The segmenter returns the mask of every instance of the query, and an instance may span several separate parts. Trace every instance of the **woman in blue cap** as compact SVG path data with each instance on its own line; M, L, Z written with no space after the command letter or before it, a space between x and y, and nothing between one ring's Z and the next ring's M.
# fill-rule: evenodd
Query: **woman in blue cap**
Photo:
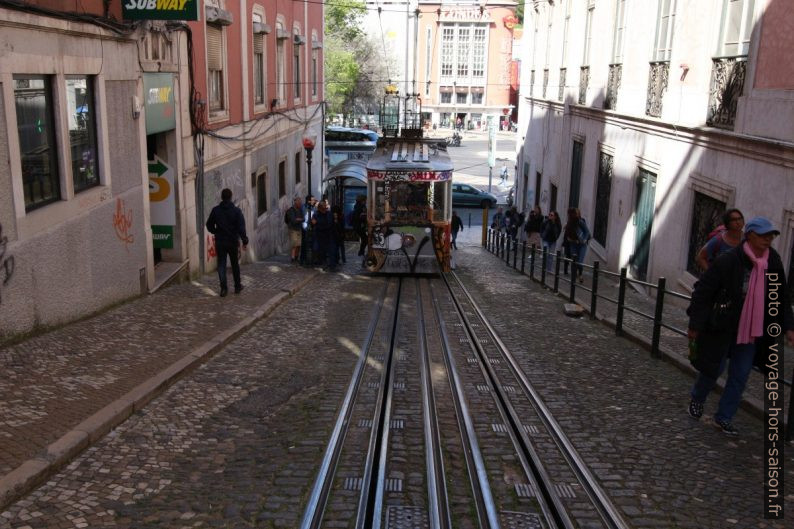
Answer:
M767 289L775 288L779 305L777 321L789 341L794 345L794 318L787 292L784 267L780 256L770 245L779 232L767 218L757 216L745 223L745 240L734 249L718 257L696 284L688 310L689 320L688 338L696 344L697 355L693 359L693 364L700 372L691 391L691 398L688 411L691 418L700 419L706 398L724 369L729 364L725 388L714 416L714 424L726 434L735 435L739 432L732 423L757 352L764 353L775 338L766 334L766 329L772 322L767 305L769 298ZM766 354L758 354L761 365L765 364Z

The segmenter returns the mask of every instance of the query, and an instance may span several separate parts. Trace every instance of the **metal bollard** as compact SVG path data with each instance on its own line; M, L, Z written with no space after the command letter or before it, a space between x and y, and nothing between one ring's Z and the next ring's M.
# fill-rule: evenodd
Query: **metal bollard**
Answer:
M666 284L666 278L660 277L657 284L657 291L656 304L654 318L651 353L653 357L660 358L661 356L659 349L660 334L663 312L663 307Z
M508 266L509 266L510 256L510 249L511 243L509 235L506 234L505 239L506 252L505 253L505 261Z
M541 283L545 288L546 284L546 269L545 264L548 257L548 247L543 247L541 255L542 259L541 260Z
M555 264L554 283L553 290L556 294L559 290L560 268L561 251L557 250L555 254Z
M623 323L624 311L625 297L627 278L627 269L625 267L621 268L619 287L617 312L616 321L616 336L623 336Z
M571 264L570 288L569 299L570 303L575 303L576 279L575 263L572 259Z
M599 273L599 266L600 266L598 261L594 261L593 266L593 275L591 293L591 297L590 318L594 320L596 316L597 300L598 281Z
M522 242L522 247L521 268L521 274L523 275L525 272L526 249L526 242Z
M513 269L515 270L517 267L518 244L518 239L514 239L513 243L514 247L513 256Z
M536 245L534 243L531 245L530 256L530 279L534 280L535 262Z

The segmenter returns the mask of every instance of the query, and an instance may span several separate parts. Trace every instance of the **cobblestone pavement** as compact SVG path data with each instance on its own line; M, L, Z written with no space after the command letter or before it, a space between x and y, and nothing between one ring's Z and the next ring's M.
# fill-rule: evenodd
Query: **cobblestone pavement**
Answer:
M137 299L90 318L0 349L0 459L0 479L33 457L47 458L43 454L47 447L80 423L134 388L250 316L265 303L288 290L296 288L317 272L290 266L283 260L242 266L244 289L241 294L218 298L217 274L209 274L201 280L170 287L153 295Z
M663 327L660 333L660 346L664 353L672 356L684 365L688 367L688 347L687 338L679 333ZM686 332L689 320L685 312L688 302L668 294L665 299L662 320L665 324ZM655 289L632 288L626 288L626 306L652 316L655 312ZM626 309L623 324L625 330L638 336L650 344L653 328L653 321ZM759 410L763 408L764 390L764 376L754 370L751 374L744 396L749 401ZM599 276L598 289L599 296L605 296L614 300L618 299L619 278L603 274ZM583 285L576 284L575 299L580 305L589 309L591 302L591 293L581 287L592 288L593 275L591 269L585 269ZM613 325L616 319L617 303L598 297L596 314L598 318L608 321ZM783 377L790 381L794 372L794 349L786 343L784 348L783 363ZM561 267L560 273L559 290L567 297L570 291L570 284ZM540 282L540 256L535 261L535 279ZM784 390L784 401L787 407L790 400L791 388L786 386ZM525 273L528 277L531 268L528 248L526 255ZM546 284L551 288L554 282L553 273L546 276ZM521 251L519 246L517 269L521 268ZM724 383L728 374L723 374L719 382ZM509 267L513 266L513 257L511 252ZM667 290L679 290L668 284ZM479 238L470 244L480 244ZM503 267L509 265L502 260Z
M458 271L512 353L519 358L526 373L601 483L637 528L744 528L785 527L784 523L763 520L763 428L760 420L740 410L735 422L741 433L734 438L723 435L706 418L717 408L714 394L708 399L703 420L695 421L687 416L688 393L693 379L667 363L650 359L648 353L628 340L616 337L611 329L587 318L575 319L563 316L563 300L507 267L482 248L468 247L457 251ZM794 504L794 455L790 453L786 459L786 509L790 518Z

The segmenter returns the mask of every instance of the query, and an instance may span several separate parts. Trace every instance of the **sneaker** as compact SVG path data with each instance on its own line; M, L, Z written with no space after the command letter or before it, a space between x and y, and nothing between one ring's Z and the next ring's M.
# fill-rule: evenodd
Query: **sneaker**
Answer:
M691 418L698 420L702 417L703 411L703 407L704 409L703 403L699 403L693 399L690 402L688 409L688 413Z
M739 431L733 426L731 422L723 420L719 420L715 419L714 422L715 427L722 430L722 432L728 435L738 435Z

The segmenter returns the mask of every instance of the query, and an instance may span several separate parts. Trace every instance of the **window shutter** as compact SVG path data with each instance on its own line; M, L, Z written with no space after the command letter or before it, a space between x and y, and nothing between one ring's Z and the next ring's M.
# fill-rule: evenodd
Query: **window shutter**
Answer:
M217 71L222 70L222 52L223 48L222 29L219 27L211 25L206 25L207 55L207 60L208 70L212 70Z
M255 34L253 37L253 52L256 54L263 54L264 40L264 36L261 34Z

